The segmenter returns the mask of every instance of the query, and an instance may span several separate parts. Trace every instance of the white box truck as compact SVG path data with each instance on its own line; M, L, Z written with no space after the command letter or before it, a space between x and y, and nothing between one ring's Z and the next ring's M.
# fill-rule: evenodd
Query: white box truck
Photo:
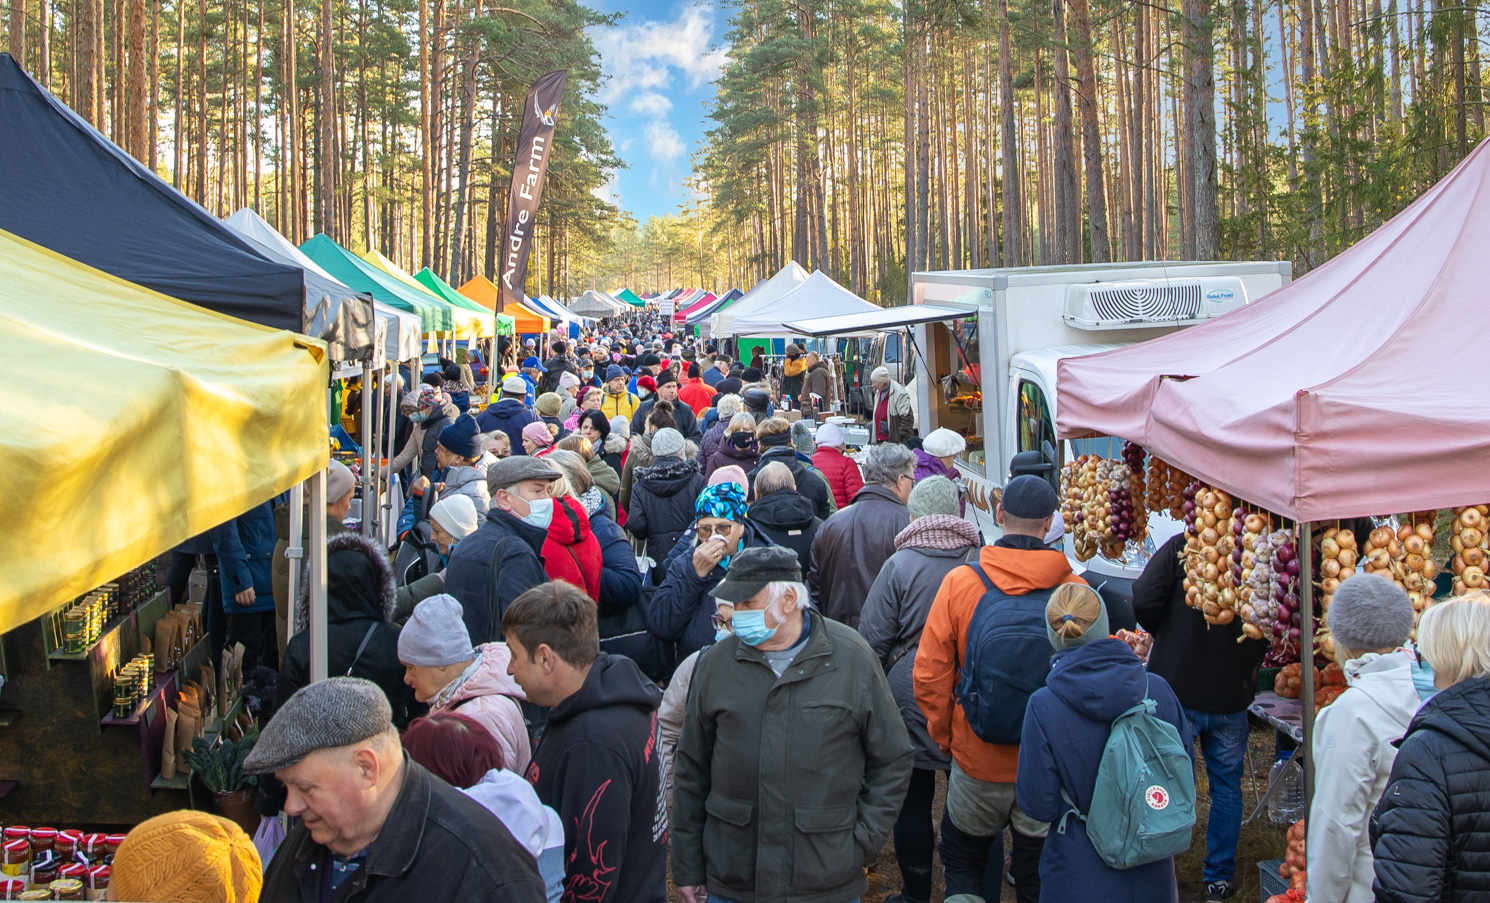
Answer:
M1275 262L1144 262L914 273L912 304L864 314L794 321L786 325L807 335L823 336L870 330L908 330L911 342L905 365L914 368L913 388L919 436L943 426L964 435L968 447L956 464L967 487L967 516L991 543L1000 534L993 513L1011 466L1058 481L1061 467L1078 454L1119 455L1122 438L1057 442L1055 435L1057 361L1145 341L1220 316L1289 283L1291 263ZM1165 515L1150 515L1149 538L1140 546L1131 543L1121 562L1098 557L1078 563L1066 542L1073 566L1110 598L1125 596L1156 548L1181 527Z

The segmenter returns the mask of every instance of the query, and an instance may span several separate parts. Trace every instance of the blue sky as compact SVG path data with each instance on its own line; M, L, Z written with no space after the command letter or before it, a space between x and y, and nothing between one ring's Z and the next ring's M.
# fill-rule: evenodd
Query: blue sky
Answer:
M626 13L617 28L595 30L592 36L607 77L599 97L610 108L606 125L620 157L628 164L607 188L612 201L644 223L649 216L671 214L690 198L685 182L691 168L691 159L710 127L706 112L715 92L714 82L725 60L727 21L714 2L672 2L668 0L590 0L600 11Z

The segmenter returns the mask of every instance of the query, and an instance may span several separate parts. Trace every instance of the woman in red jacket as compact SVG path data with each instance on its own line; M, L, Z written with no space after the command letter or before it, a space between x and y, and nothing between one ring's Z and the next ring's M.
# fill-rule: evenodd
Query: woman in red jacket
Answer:
M541 553L546 575L553 580L562 580L581 589L593 600L598 599L602 566L602 551L582 504L569 492L565 481L561 479L553 483L555 495L553 515Z
M818 428L815 437L817 449L812 458L813 465L824 474L832 490L838 509L847 508L864 484L857 462L843 452L844 437L841 429L836 424L828 423Z

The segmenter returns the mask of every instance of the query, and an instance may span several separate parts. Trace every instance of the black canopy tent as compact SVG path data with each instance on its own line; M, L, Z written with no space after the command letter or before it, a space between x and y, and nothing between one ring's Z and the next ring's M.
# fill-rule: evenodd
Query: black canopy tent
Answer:
M304 270L268 260L210 214L124 152L37 83L7 54L0 55L0 227L97 269L208 309L267 326L313 335L305 321Z

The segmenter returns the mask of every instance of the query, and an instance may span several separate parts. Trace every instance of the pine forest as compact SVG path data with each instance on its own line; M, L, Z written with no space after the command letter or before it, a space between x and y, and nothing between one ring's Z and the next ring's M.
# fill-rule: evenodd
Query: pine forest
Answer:
M217 216L250 205L296 243L320 231L359 252L374 247L412 270L428 265L454 283L492 270L524 95L537 74L564 67L570 74L527 278L530 293L567 297L588 288L749 287L793 259L884 305L904 302L909 271L1163 259L1285 259L1307 272L1382 223L1445 173L1486 134L1478 0L1175 0L1175 6L1137 0L758 0L726 6L728 54L709 116L707 141L692 159L691 200L673 215L638 222L602 198L600 189L620 162L605 130L601 67L591 36L616 20L572 0L11 0L2 9L6 49L66 104Z

